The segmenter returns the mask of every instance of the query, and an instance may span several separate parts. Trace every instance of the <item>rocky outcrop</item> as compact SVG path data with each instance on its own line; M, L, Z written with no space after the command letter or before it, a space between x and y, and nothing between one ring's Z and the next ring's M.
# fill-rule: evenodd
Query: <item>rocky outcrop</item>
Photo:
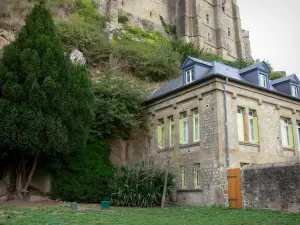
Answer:
M86 59L84 57L83 53L78 50L73 50L70 55L70 60L74 63L76 63L84 65L86 64Z
M4 29L0 29L0 49L1 49L6 45L15 40L14 34L13 33L8 31Z

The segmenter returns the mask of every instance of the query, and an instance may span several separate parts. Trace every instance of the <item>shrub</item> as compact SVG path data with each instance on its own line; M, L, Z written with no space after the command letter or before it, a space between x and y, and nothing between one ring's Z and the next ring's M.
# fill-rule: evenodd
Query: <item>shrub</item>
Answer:
M162 198L164 183L164 170L157 169L153 166L150 166L145 163L141 163L131 168L126 166L119 169L119 170L113 178L110 185L111 190L111 204L115 206L140 207L155 207L160 205ZM167 185L167 189L168 195L174 187L173 176L169 174Z
M140 78L153 81L161 81L172 78L176 77L179 73L180 64L179 63L179 58L177 53L173 51L169 43L163 43L153 44L145 42L140 41L140 42L131 40L121 39L116 42L114 46L115 48L115 54L120 56L120 58L127 62L128 70Z
M104 146L104 142L92 136L90 136L87 142L87 145L84 151L78 151L68 156L60 157L52 161L50 168L54 171L53 176L51 197L58 198L64 201L74 201L88 203L94 203L109 199L109 179L114 175L114 170L112 166L109 162L109 151Z
M77 49L83 53L89 65L103 63L107 61L111 52L111 46L109 41L104 35L100 28L92 24L86 23L79 20L75 18L71 19L73 20L67 21L57 21L57 26L64 46L64 50L69 53L73 50Z
M146 118L143 108L143 103L148 95L147 87L139 83L133 79L123 77L121 73L117 73L110 71L104 73L104 76L101 81L94 85L94 93L96 97L95 102L95 122L93 126L93 132L98 136L105 138L111 136L119 138L128 138L132 130L142 128L144 127Z

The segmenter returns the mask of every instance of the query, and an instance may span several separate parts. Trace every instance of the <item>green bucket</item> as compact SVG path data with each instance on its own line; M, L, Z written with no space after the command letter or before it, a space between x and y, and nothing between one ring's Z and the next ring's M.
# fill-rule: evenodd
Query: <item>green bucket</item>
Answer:
M101 201L101 209L110 209L110 201Z

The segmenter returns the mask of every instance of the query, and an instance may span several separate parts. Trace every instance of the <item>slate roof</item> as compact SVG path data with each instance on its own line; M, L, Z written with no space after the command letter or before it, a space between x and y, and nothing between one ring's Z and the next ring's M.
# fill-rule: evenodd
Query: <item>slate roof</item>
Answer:
M279 78L275 80L271 81L272 85L277 85L275 84L281 83L286 81L290 81L294 82L299 83L299 81L298 77L294 74L286 76L285 77Z
M300 82L295 74L274 80L269 82L269 88L261 87L246 80L240 75L246 73L255 69L268 73L270 72L266 64L263 62L256 63L248 67L242 69L238 69L230 66L228 66L219 62L211 62L213 63L203 61L192 57L188 57L184 63L182 67L184 69L190 59L196 63L211 67L207 73L201 76L193 82L188 84L184 85L183 80L183 75L176 78L167 82L166 84L156 91L149 97L148 101L152 101L160 98L167 95L168 93L172 93L178 91L182 89L203 81L212 77L217 76L225 78L229 78L231 80L242 83L262 89L280 94L284 96L292 97L278 91L273 85L274 84L282 82L285 80L291 79L293 80L297 79L299 84Z

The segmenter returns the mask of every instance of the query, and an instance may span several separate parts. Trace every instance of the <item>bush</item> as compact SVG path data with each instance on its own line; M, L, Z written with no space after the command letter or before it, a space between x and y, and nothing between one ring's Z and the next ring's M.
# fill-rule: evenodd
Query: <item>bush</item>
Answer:
M114 170L112 166L109 162L109 151L104 146L104 142L92 136L90 136L87 142L87 145L84 151L76 152L68 156L60 157L53 161L50 168L54 171L53 176L51 197L55 198L59 198L64 201L74 201L88 203L95 203L109 199L109 179L114 175Z
M142 163L135 166L131 168L126 166L119 169L119 171L114 177L111 182L110 186L111 190L111 204L115 206L140 207L155 207L160 205L162 198L164 183L164 171L157 169L152 166L147 165L146 163ZM168 179L167 188L167 193L169 194L175 185L173 181L174 176L169 175Z
M207 52L206 52L201 49L197 47L192 43L188 43L180 39L176 39L176 40L171 41L171 43L173 50L177 52L180 56L181 63L183 64L187 57L190 56L197 58L201 60L208 61L210 62L215 61L220 62L226 65L241 69L246 67L252 64L253 63L245 60L241 60L231 61L225 60L221 57L217 55Z
M140 78L153 81L161 81L172 78L177 77L179 73L180 66L179 61L179 57L177 53L173 51L169 43L165 42L165 43L152 44L147 42L122 39L117 41L114 46L115 50L115 54L125 61L127 62L127 69L134 74Z
M111 71L105 73L101 81L94 85L94 93L96 97L95 102L95 122L93 128L93 133L100 137L105 138L112 136L119 138L128 138L132 130L143 128L146 123L146 116L143 108L143 104L148 95L147 87L139 83L133 79L123 77L121 73L117 74Z
M111 46L109 40L105 37L103 33L100 28L95 25L83 22L75 18L70 21L58 21L57 24L58 29L64 46L64 50L69 53L73 50L77 49L83 53L89 65L97 64L102 63L108 61L111 50Z

